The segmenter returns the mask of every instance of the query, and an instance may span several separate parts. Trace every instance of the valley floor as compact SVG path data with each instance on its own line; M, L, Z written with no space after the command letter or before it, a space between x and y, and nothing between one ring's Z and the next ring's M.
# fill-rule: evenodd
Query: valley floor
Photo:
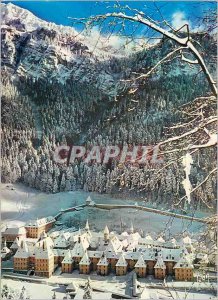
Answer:
M24 225L26 221L51 215L56 215L62 209L83 204L89 195L96 203L119 204L135 204L135 200L123 199L116 198L106 194L88 193L83 191L65 192L54 194L47 194L28 187L22 184L2 184L1 193L1 213L2 223L1 230L4 230L5 225L19 226ZM122 208L124 209L105 210L89 207L87 207L81 211L64 213L59 220L66 224L70 222L69 226L73 226L77 227L85 224L86 219L89 219L90 226L94 229L98 230L102 230L106 223L112 230L120 230L122 223L122 229L128 229L130 223L132 222L135 228L142 229L146 231L158 233L162 231L167 227L169 235L180 233L187 230L193 233L202 231L204 224L187 220L178 219L149 212L141 211L134 209ZM208 213L196 212L194 216L207 217ZM137 201L142 206L144 202Z

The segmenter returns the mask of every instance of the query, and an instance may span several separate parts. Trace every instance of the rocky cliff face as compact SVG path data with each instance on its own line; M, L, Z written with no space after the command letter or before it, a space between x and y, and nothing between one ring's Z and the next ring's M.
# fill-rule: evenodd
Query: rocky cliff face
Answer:
M104 66L106 61L113 56L104 51L97 48L93 52L93 45L89 43L89 39L85 40L84 36L79 36L77 31L70 27L59 26L55 24L46 22L41 20L28 11L19 7L9 3L10 4L2 4L2 65L8 68L12 73L22 77L29 77L35 79L45 79L63 84L66 84L67 81L77 81L86 84L92 84L109 96L115 94L115 88L118 76L112 72L108 72Z
M109 97L116 96L123 87L119 79L128 77L132 70L139 71L143 68L149 68L165 53L175 45L169 43L163 44L161 43L155 46L136 53L133 53L128 57L123 56L121 51L115 54L112 47L105 47L102 42L97 43L88 36L79 35L77 31L71 27L58 25L41 20L28 11L10 3L8 4L2 4L2 66L6 68L15 76L30 78L34 81L40 79L63 84L74 81L82 84L91 85ZM194 74L197 68L190 68L185 64L176 61L173 66L162 71L165 76L177 76L183 74Z
M126 55L116 53L113 48L100 45L93 48L93 41L88 37L79 35L73 28L61 26L41 20L28 11L11 4L2 4L2 79L3 83L2 106L3 139L2 150L3 161L2 178L5 182L23 181L27 184L47 192L55 192L80 188L90 191L107 192L125 192L148 197L157 202L166 202L173 197L179 199L184 192L181 184L184 173L179 163L175 163L156 174L153 166L124 166L96 164L89 166L81 162L66 166L59 166L53 162L52 153L57 144L61 143L90 145L95 144L103 146L110 144L135 144L154 145L174 133L169 133L166 128L186 121L187 115L183 115L181 106L193 101L194 97L207 95L209 90L202 75L198 75L199 69L195 66L190 66L177 58L161 66L152 77L137 84L125 84L119 79L129 79L132 73L149 70L162 57L175 47L174 43L162 41L152 47ZM205 177L215 158L215 151L211 149L193 164L192 182L194 187ZM216 48L209 37L196 33L194 37L202 44L201 51L207 52L206 61L210 61L216 52ZM204 194L203 190L194 195L194 200L203 197L214 203L215 181L210 179L207 189L209 192ZM213 114L215 108L212 104L205 114ZM137 93L131 91L137 88Z

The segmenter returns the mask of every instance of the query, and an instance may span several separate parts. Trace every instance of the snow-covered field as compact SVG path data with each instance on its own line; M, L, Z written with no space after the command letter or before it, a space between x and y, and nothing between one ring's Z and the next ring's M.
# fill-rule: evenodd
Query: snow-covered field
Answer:
M103 230L106 223L111 231L128 231L132 222L135 229L148 233L148 232L157 234L163 231L168 235L174 234L174 235L182 232L187 231L194 233L199 232L203 227L202 223L192 222L188 220L184 220L148 212L135 209L128 209L128 208L108 210L98 209L90 207L85 207L82 211L70 212L63 214L59 221L61 221L69 226L84 227L87 219L89 220L90 227L94 230L99 231Z
M78 286L84 286L85 283L88 277L87 275L64 274L61 276L54 276L44 283L34 283L2 278L2 288L6 283L10 290L11 289L19 296L21 290L24 285L25 287L27 296L31 299L51 299L55 291L57 299L62 299L65 295L65 289L67 285L73 282ZM217 299L213 292L211 291L206 292L206 291L189 290L190 286L185 290L184 288L175 290L170 288L162 289L164 288L151 288L147 287L142 294L142 299L176 299L183 300L181 299L192 300L202 300ZM116 277L108 276L107 280L98 276L91 276L91 285L94 290L95 288L116 293L122 294L124 295L127 290L128 280L127 276ZM146 285L143 279L140 279L141 289L142 291ZM189 285L193 285L190 282Z
M102 195L94 193L88 193L81 191L69 192L65 192L54 194L46 194L25 186L22 184L2 184L1 193L1 205L2 227L3 230L7 222L8 225L22 225L28 220L43 217L50 215L55 215L62 209L85 203L85 201L89 195L97 203L126 204L134 204L135 200L118 199L110 196L111 195ZM98 230L102 230L107 223L111 230L126 230L132 222L136 229L141 229L146 232L154 232L159 233L167 228L166 234L174 233L172 234L180 233L187 230L194 233L199 232L203 227L202 223L193 222L152 213L135 209L124 209L104 210L88 207L87 207L81 211L65 213L60 220L67 223L71 226L75 225L76 227L85 225L86 219L89 219L90 226L94 229Z
M9 279L3 279L5 278L1 279L1 285L2 287L6 284L15 294L19 296L22 288L24 286L26 290L26 294L31 298L29 299L52 299L52 297L54 293L55 292L57 299L63 299L65 288L58 285L56 286L51 286L47 284L43 284L41 283L39 284L21 281Z
M87 198L88 194L81 192L50 194L43 193L31 188L27 187L22 184L1 184L1 217L3 224L13 225L23 225L28 220L57 214L61 208L67 208L75 204L79 204L84 203L85 199ZM12 191L12 187L14 188Z

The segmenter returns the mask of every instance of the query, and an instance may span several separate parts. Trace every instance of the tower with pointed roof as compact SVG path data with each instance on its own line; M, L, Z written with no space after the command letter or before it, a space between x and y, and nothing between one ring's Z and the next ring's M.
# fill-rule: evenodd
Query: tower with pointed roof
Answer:
M185 247L189 253L192 252L193 247L191 238L190 237L187 233L185 236L184 235L180 242L181 246Z
M90 229L88 219L87 219L85 229L87 231L91 230Z
M193 270L194 268L190 260L190 259L187 254L183 253L182 257L179 260L175 265L174 268L175 274L175 278L176 280L185 281L191 281L193 278Z
M88 219L87 219L85 227L85 233L86 233L88 238L89 238L93 235L91 233L89 224Z
M35 274L38 276L46 277L50 277L53 274L54 270L54 254L50 246L48 245L46 240L44 240L41 247L40 247L36 250L35 257Z
M146 270L147 266L144 260L143 255L141 255L138 260L136 264L135 263L135 268L134 268L136 273L138 277L146 277Z
M164 252L164 260L166 267L166 271L167 275L172 275L170 276L174 275L174 268L176 261L174 260L179 258L177 257L179 256L175 257L175 251L176 251L178 256L178 251L174 250L176 249L165 249Z
M72 273L73 269L74 260L73 259L71 253L72 252L68 249L64 257L64 258L61 263L61 269L63 273Z
M21 241L21 243L15 255L14 256L13 263L13 267L15 272L22 272L27 271L29 270L29 266L30 256L28 247L25 241Z
M134 233L134 229L133 224L131 221L130 234L133 234Z
M157 261L154 267L155 273L155 278L158 279L164 279L166 276L166 266L164 262L161 254L159 252L157 259Z
M81 231L78 237L78 240L74 246L73 250L72 251L72 256L74 260L74 265L77 269L79 266L79 264L83 256L89 245L86 239L81 237Z
M88 254L86 250L79 264L79 270L81 274L89 274L91 269L91 261L89 257L88 258Z
M147 270L146 270L148 275L154 275L154 267L156 263L156 257L158 254L154 249L150 248L147 253L146 258Z
M104 253L103 252L102 256L97 264L97 273L100 275L108 275L109 271L109 263Z
M119 258L116 264L116 275L119 276L126 275L127 273L127 267L128 265L126 261L123 253L122 253Z
M113 271L116 271L116 265L118 261L120 254L122 251L122 244L116 236L113 236L110 240L108 245L107 246L105 250L106 255L109 262L110 269Z
M107 224L104 229L104 233L103 231L104 235L104 243L107 244L108 244L109 240L109 236L110 234Z

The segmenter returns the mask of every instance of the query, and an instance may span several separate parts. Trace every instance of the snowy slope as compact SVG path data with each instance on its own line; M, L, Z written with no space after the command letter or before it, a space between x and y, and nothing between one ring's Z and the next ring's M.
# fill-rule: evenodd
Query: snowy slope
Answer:
M90 40L78 35L77 31L71 27L59 25L41 20L28 11L10 3L8 4L2 4L2 64L12 72L19 76L38 78L43 78L56 81L60 83L65 84L67 80L72 80L79 81L83 83L93 83L97 88L114 96L116 84L113 74L109 74L102 66L102 61L108 58L108 53L106 58L103 51L97 49L93 55L93 48L91 44L89 45Z

